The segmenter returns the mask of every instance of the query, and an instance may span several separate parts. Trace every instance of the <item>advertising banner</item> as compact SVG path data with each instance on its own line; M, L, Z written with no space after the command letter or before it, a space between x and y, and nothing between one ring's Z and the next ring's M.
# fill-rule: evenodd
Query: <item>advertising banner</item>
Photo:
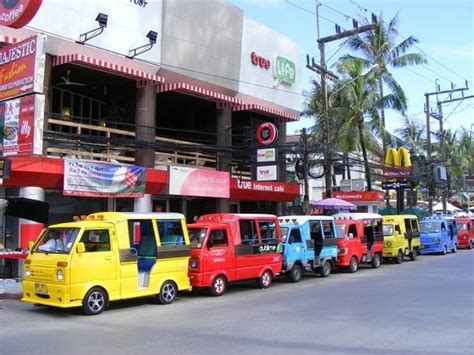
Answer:
M2 102L0 102L0 130L1 154L4 156L31 154L36 154L41 155L43 147L43 134L44 106L45 102L44 95L30 95Z
M65 159L64 164L64 186L63 195L68 196L97 197L141 197L144 195L146 182L146 168L132 165L124 165L101 163L71 159Z
M269 148L267 149L257 149L257 162L275 162L276 160L276 149L274 148Z
M169 194L172 195L221 198L229 198L230 182L230 176L228 172L224 172L211 170L180 167L170 167L169 182Z
M300 193L300 186L296 183L272 182L260 182L252 180L242 180L235 178L231 178L230 199L244 200L265 201L293 201Z
M256 173L257 171L257 181L273 181L277 180L277 166L275 165L266 165L264 166L257 166Z
M8 46L3 47L0 51L0 101L10 98L20 96L34 92L39 93L43 92L44 73L45 63L45 36L41 35L36 35L25 40Z

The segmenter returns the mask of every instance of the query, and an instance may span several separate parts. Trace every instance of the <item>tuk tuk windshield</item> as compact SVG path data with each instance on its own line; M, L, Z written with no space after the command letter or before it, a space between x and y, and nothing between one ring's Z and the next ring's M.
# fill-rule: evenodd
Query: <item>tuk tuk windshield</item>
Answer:
M420 223L420 231L424 233L439 233L440 231L440 223L430 222L424 222Z
M389 224L384 224L383 227L383 235L386 236L392 236L394 232L394 228L393 225Z
M79 233L80 229L78 228L47 228L39 238L32 252L56 253L61 254L69 254L75 241L75 240Z
M468 224L466 223L459 223L458 226L458 231L464 231L468 230Z
M347 227L347 225L343 224L336 224L336 238L340 239L344 239L346 233Z
M288 236L289 228L287 227L283 227L281 226L280 228L282 241L284 242L288 239L286 239Z
M190 243L190 247L193 249L201 249L203 245L207 232L207 228L189 228L188 233L189 231Z

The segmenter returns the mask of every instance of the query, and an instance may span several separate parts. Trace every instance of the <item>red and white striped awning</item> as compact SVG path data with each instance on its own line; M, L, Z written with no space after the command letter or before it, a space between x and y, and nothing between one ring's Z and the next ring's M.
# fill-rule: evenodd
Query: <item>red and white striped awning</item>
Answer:
M164 79L160 76L135 69L126 66L113 63L107 61L94 58L79 54L72 54L66 55L53 57L52 63L53 67L68 63L75 63L87 66L91 66L106 71L129 77L143 81L144 80L150 81L154 83L163 83Z
M189 93L193 95L197 96L213 101L226 104L229 107L242 104L242 101L231 96L226 95L210 90L205 89L197 86L182 82L175 83L169 83L163 84L158 87L158 92L162 93L169 91L175 91Z
M259 113L266 115L269 115L275 118L277 122L281 122L298 121L299 119L299 115L290 113L275 109L265 106L257 104L241 104L233 107L233 111L251 111Z
M4 35L0 35L0 43L11 44L17 43L19 40L17 38L10 36Z

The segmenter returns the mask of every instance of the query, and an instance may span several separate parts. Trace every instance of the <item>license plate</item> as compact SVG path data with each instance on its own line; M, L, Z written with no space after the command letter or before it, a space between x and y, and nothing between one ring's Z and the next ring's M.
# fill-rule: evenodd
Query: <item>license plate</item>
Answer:
M418 248L423 249L426 247L422 245Z
M47 285L45 284L39 283L35 283L35 293L37 294L46 295L48 294Z

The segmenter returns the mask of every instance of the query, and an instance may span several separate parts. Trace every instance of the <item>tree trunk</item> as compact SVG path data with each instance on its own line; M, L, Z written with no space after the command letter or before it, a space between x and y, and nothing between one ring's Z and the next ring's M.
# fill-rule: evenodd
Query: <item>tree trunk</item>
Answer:
M358 121L357 125L358 129L359 139L363 156L365 174L367 186L367 190L371 192L371 184L370 169L367 155L367 151L364 138L363 131L363 118L361 117Z

